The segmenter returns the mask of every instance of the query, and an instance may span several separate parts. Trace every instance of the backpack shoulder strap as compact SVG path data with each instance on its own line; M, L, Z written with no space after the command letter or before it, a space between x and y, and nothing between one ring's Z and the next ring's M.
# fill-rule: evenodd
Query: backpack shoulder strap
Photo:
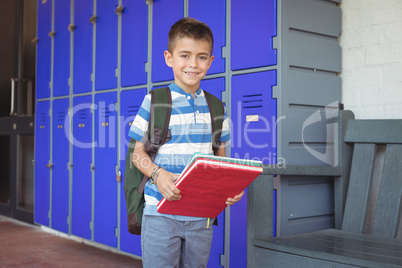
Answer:
M220 139L222 131L222 127L224 114L224 107L222 101L220 100L215 96L204 90L203 90L207 101L210 113L211 118L212 136L212 145L214 154L216 154L220 146Z
M171 112L172 108L172 101L170 89L167 87L163 88L158 88L151 91L151 100L150 119L148 129L149 140L153 149L156 151L165 143L170 139L170 131L168 130L170 119Z

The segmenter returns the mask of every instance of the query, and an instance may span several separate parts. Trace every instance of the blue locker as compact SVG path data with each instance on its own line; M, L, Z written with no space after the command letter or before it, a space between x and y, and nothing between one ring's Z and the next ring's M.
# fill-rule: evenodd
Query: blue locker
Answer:
M231 157L260 160L265 164L276 164L276 148L277 144L276 139L276 100L272 98L272 87L276 85L276 70L264 72L247 74L232 77L232 100L231 104L232 134L232 141ZM230 251L230 264L236 267L247 267L247 195L245 195L240 202L231 207Z
M276 0L261 0L253 1L252 5L249 1L237 0L232 0L231 5L231 69L234 70L252 68L264 66L275 65L277 61L276 56L276 49L273 49L273 38L277 33L277 5Z
M43 1L38 1L38 11L37 18L38 16L37 34L38 38L37 49L37 55L36 78L36 95L37 99L50 97L50 89L49 85L51 77L51 48L52 44L51 39L48 35L52 30L52 1L47 1L43 3Z
M92 86L91 75L93 68L93 25L89 20L93 14L93 0L81 0L74 2L74 23L76 26L74 30L74 39L73 72L73 90L74 94L84 93L92 91Z
M73 139L73 158L72 181L72 234L91 240L91 230L90 225L92 218L92 173L91 169L92 157L92 116L91 112L92 96L85 96L75 97L73 101L73 119L72 123Z
M97 0L97 11L96 34L95 79L95 90L100 90L117 88L117 80L116 76L117 62L117 27L118 17L116 14L115 10L118 4L117 0L112 1L110 0Z
M124 188L124 173L125 161L132 161L129 159L125 159L127 154L128 144L130 139L128 134L131 124L141 105L144 97L147 93L147 88L139 89L121 92L121 107L120 140L120 149L121 155L119 159L121 159L120 164L122 172L121 193L121 204L120 235L120 249L126 252L141 256L141 243L140 236L129 234L127 227L127 215Z
M218 226L213 226L214 230L213 239L212 243L210 256L208 264L208 267L220 267L220 256L224 254L224 236L225 216L223 211L218 217ZM203 80L202 79L200 87L205 90L222 100L222 93L225 89L225 82L224 78L215 78L217 79Z
M68 81L70 74L70 33L68 27L70 23L71 9L71 5L70 1L55 1L54 10L55 8L55 16L54 28L56 33L54 39L54 57L53 84L53 96L60 96L69 95L70 90Z
M34 221L39 224L49 226L49 214L50 178L50 171L48 167L50 156L50 118L49 113L50 105L50 101L44 101L42 102L37 102L36 106L35 125L35 180L34 182L35 186L34 193L35 191Z
M115 104L117 100L116 92L107 92L109 93L95 94L95 101L96 107L95 114L95 157L94 161L95 165L95 173L94 198L95 202L94 211L94 241L114 247L118 246L115 230L117 227L117 185L116 176L117 154L116 145L117 139L116 135L117 113L115 109Z
M124 0L122 3L124 7L124 11L122 17L121 58L121 86L124 87L143 84L147 84L147 74L145 70L145 63L147 62L148 44L147 40L148 38L148 10L145 1L140 1Z
M171 27L175 22L183 17L183 0L172 0L168 1L153 1L153 25L152 34L153 32L152 41L152 82L157 82L169 80L174 80L172 69L166 65L164 57L164 51L167 50L168 42L168 34Z
M189 0L188 8L189 16L199 20L206 23L211 29L213 33L214 39L213 54L215 57L213 62L209 70L208 69L208 74L220 73L225 71L225 60L222 56L222 49L226 44L226 0ZM205 12L206 9L209 12Z
M68 166L69 160L69 140L68 136L69 130L69 120L68 115L69 99L58 99L53 102L52 125L52 147L53 157L52 180L52 206L51 211L52 221L51 228L67 233L68 233L69 199L69 170Z

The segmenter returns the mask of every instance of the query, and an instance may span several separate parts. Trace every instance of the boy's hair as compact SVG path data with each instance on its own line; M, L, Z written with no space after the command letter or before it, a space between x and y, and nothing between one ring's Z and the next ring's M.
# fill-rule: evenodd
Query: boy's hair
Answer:
M168 47L168 51L172 54L177 40L184 37L192 38L196 40L204 40L210 42L210 52L212 56L213 44L213 35L211 30L208 25L193 18L187 17L181 19L174 24L173 24L169 32Z

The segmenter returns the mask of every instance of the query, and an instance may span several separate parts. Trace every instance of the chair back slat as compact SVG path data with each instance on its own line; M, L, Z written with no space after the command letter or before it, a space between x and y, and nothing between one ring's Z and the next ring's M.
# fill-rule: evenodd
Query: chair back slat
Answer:
M383 171L381 179L380 187L373 225L372 234L373 235L391 238L396 238L398 234L401 212L402 170L402 144L389 144L386 148Z
M371 144L356 143L354 147L351 170L350 174L348 191L346 201L344 215L342 225L342 230L358 233L363 233L366 223L366 218L368 210L368 204L373 175L375 157L377 145Z

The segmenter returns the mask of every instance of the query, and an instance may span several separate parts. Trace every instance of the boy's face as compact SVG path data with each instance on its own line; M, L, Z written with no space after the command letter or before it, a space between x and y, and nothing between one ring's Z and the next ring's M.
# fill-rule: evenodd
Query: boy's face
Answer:
M204 40L196 40L192 38L184 37L177 40L172 53L166 51L164 53L166 64L173 69L175 84L188 93L194 93L198 90L201 80L206 74L208 69L209 69L214 58L210 53L211 49L209 42Z

